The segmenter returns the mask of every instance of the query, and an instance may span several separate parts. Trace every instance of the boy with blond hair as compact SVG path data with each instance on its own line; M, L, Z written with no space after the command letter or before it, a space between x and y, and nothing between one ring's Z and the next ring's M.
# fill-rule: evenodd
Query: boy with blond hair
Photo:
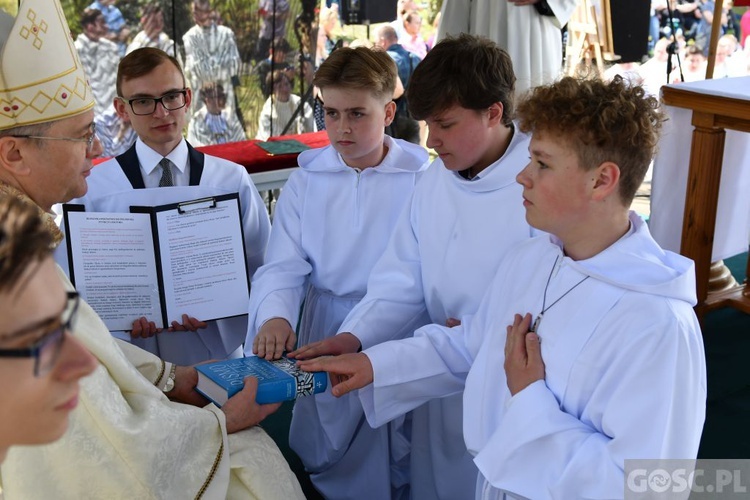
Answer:
M290 176L278 201L265 262L253 278L249 310L249 329L244 352L272 359L295 346L297 327L301 346L334 335L345 317L364 295L370 270L385 248L400 213L406 205L422 172L427 168L427 153L420 147L384 135L384 128L392 122L396 106L392 100L397 78L395 62L384 52L361 47L338 49L329 56L315 74L313 84L320 88L330 146L304 152L299 157L299 169ZM395 425L371 429L364 421L363 409L356 397L334 398L329 391L296 401L290 432L290 446L300 457L316 488L327 498L388 498L399 495L403 482L399 474L391 475L391 455L394 462L408 455L408 447L389 444L401 440ZM299 326L297 322L303 298L304 307Z
M533 134L529 149L532 160L518 176L528 223L549 233L516 245L504 258L476 314L453 330L433 324L416 331L414 338L383 344L360 353L299 363L306 370L328 370L339 383L332 391L337 396L368 385L359 394L371 423L378 424L414 407L420 401L463 390L465 441L480 471L476 498L623 498L626 459L696 458L705 415L706 371L701 332L692 306L696 304L694 266L690 260L659 248L645 224L629 207L656 148L662 117L656 99L616 77L611 83L565 79L537 89L519 107L520 127ZM396 369L408 362L409 371Z

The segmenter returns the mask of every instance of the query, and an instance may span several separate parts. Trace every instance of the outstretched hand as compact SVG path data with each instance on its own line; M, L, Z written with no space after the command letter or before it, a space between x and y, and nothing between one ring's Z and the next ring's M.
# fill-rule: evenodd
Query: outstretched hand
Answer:
M368 357L363 353L355 353L329 357L321 357L304 361L299 361L297 365L302 370L312 372L324 371L328 372L332 388L332 395L340 397L352 391L366 386L373 382L374 375L372 365Z
M270 360L280 359L284 351L292 351L296 342L296 336L294 331L288 321L282 318L274 318L265 322L258 331L253 343L253 352L256 356Z
M226 425L227 433L230 434L257 425L269 415L277 411L282 403L277 403L260 405L255 401L258 387L258 380L254 377L246 377L244 380L244 388L239 392L227 400L221 409L224 413L226 418Z
M534 332L528 331L531 324L531 315L527 313L523 318L519 313L515 315L513 325L508 325L505 349L505 361L504 366L508 387L512 396L538 380L543 380L545 376L545 366L541 354L540 337Z
M344 332L317 342L315 342L299 348L292 352L288 353L288 357L303 360L311 359L321 356L335 356L345 354L357 353L361 349L361 344L358 338L351 333Z

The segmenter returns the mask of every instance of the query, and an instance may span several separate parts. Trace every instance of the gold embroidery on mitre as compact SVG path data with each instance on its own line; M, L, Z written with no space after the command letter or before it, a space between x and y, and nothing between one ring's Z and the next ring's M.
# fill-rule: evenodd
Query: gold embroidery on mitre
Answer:
M22 38L27 39L30 35L34 35L34 40L32 43L33 47L37 49L41 49L43 42L39 35L39 32L46 33L49 25L43 20L38 24L36 24L36 12L31 8L27 13L26 17L32 23L30 27L25 26L21 28L20 34Z
M19 8L18 14L8 35L0 57L0 129L46 122L73 116L92 109L94 105L93 95L76 50L63 12L58 0L25 0Z

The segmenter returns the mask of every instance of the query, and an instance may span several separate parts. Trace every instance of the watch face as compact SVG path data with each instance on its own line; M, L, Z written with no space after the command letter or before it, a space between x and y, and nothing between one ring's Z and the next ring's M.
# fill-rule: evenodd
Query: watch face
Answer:
M170 392L174 387L175 383L173 378L171 376L167 381L165 386L163 390L164 393Z

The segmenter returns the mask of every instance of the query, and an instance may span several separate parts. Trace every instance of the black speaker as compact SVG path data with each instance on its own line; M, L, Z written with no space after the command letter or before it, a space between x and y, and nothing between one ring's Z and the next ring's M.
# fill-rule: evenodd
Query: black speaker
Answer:
M642 58L648 53L648 32L650 17L650 3L646 1L620 0L610 0L610 7L614 50L615 54L621 56L620 62L641 62Z
M392 21L396 18L397 0L341 0L341 21L345 24L372 24Z

